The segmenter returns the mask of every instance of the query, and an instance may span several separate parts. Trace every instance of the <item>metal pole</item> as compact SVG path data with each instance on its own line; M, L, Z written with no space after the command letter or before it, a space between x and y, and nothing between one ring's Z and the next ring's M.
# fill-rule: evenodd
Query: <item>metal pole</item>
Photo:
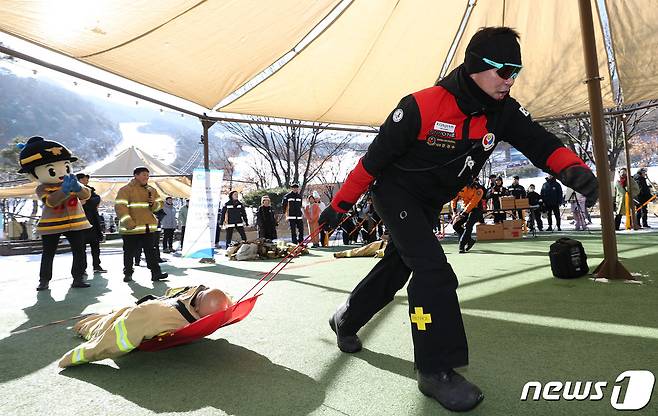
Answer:
M633 279L618 259L612 202L611 187L603 114L603 108L600 85L600 78L598 70L598 64L591 6L591 0L579 0L579 9L584 56L586 71L586 78L585 83L587 84L592 130L594 154L596 165L596 172L599 184L599 202L601 219L604 260L594 271L595 277L604 277L610 279Z
M624 143L625 158L625 162L627 173L627 187L626 191L628 195L628 207L630 214L630 222L625 228L630 229L638 230L639 228L636 218L634 209L635 205L632 194L631 180L633 180L631 176L631 170L629 146L629 142L627 130L627 118L626 114L621 114L622 130L622 135Z
M203 128L203 138L202 138L204 149L204 168L207 172L209 169L209 155L208 132L209 130L216 122L211 120L200 118Z

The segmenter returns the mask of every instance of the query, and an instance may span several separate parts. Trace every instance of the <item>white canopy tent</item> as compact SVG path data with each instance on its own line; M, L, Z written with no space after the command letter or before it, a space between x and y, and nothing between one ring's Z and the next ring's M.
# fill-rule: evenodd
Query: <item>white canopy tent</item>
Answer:
M180 174L177 170L158 161L136 147L130 147L110 156L104 163L84 172L91 176L89 185L95 188L96 192L101 196L102 200L107 202L114 201L119 189L125 185L132 177L134 168L141 166L147 167L153 177L149 181L149 185L153 186L162 197L170 196L180 198L189 198L191 193L191 180L187 177ZM35 189L38 184L31 182L11 187L0 188L0 198L23 198L36 199Z

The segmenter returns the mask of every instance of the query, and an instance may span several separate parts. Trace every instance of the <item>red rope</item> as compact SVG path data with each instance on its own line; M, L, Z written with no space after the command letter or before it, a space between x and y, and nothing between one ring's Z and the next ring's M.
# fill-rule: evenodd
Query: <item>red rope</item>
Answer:
M282 259L244 294L236 303L236 304L243 300L257 287L266 279L267 279L257 291L252 296L256 296L290 263L298 252L300 252L300 246L305 248L307 243L321 232L324 226L324 223L319 225L319 227L311 233ZM335 228L337 228L345 221L352 216L348 215L341 220Z

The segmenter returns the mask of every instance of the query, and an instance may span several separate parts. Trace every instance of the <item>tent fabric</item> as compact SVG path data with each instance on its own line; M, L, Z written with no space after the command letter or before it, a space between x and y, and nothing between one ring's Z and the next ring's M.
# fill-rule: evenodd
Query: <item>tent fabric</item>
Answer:
M417 90L434 85L465 11L466 1L428 1L401 2L380 0L375 2L361 1L351 6L338 22L277 73L232 103L223 107L222 111L296 118L324 122L376 125L381 123L402 97ZM511 26L520 32L524 68L511 93L537 118L589 110L581 39L578 3L571 0L559 0L548 2L530 2L523 0L491 1L476 2L449 68L454 68L463 62L465 48L472 35L482 26ZM602 91L604 106L614 106L600 25L595 25L601 75L605 78ZM639 53L638 61L654 60ZM358 36L352 30L355 26L360 28ZM367 39L362 33L375 33Z
M225 1L193 0L171 0L160 2L149 0L71 0L53 3L49 0L0 0L0 31L19 37L140 83L188 100L210 109L222 99L285 54L300 41L338 4L340 0L318 0L310 1L288 0L229 0Z
M212 1L173 0L159 3L143 0L68 1L54 6L47 0L0 0L0 30L211 109L241 86L282 57L338 5L340 0ZM379 125L402 96L435 83L456 37L470 0L354 0L334 22L284 66L242 96L218 109L226 112L355 125ZM505 25L520 31L524 68L511 93L537 118L588 110L578 2L571 0L538 1L516 0L476 0L449 67L454 69L462 60L466 43L479 27ZM657 97L658 72L652 71L658 58L652 53L658 45L658 8L647 7L643 0L606 1L621 88L627 104ZM610 77L600 21L595 26L604 107L614 106ZM592 0L592 10L597 10L598 1Z

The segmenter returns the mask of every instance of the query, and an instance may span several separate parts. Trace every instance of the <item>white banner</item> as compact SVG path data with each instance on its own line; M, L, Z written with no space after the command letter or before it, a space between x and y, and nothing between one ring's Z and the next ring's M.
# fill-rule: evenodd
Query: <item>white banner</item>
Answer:
M198 258L214 258L214 242L217 223L217 217L220 204L220 196L223 178L223 170L213 170L195 169L193 172L192 189L188 214L186 222L186 228L182 253L183 257Z

